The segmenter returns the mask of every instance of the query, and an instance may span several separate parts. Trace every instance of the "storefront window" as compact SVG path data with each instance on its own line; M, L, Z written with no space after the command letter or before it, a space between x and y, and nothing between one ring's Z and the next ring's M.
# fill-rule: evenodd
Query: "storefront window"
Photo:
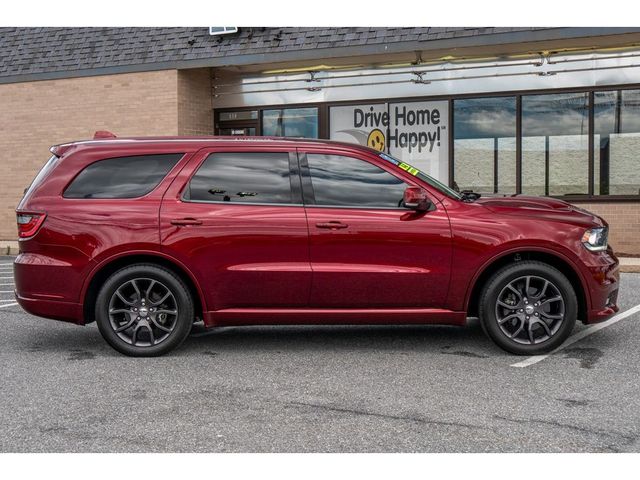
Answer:
M269 136L294 137L318 138L318 108L289 108L285 109L264 110L262 113L262 135Z
M638 155L640 148L640 90L623 90L618 91L594 92L594 99L594 193L602 195L640 195L640 161Z
M588 194L588 163L589 95L585 93L574 93L522 96L522 193L534 195L559 195Z
M640 195L640 134L640 89L592 91L473 98L431 99L402 103L380 101L350 105L331 105L322 109L318 105L296 108L259 108L255 110L222 111L216 114L216 133L224 135L256 135L313 138L319 138L320 131L326 132L327 138L361 144L393 155L412 164L444 182L449 182L449 158L453 159L453 183L461 190L471 190L488 195L508 195L516 193L545 196L589 195L591 185L593 195ZM593 176L589 177L589 134L593 135ZM453 152L449 155L449 134L453 127ZM449 116L449 105L454 108ZM590 97L594 103L590 110Z
M476 192L512 194L516 192L516 97L497 97L493 98L463 99L454 101L454 180L461 190L470 189Z

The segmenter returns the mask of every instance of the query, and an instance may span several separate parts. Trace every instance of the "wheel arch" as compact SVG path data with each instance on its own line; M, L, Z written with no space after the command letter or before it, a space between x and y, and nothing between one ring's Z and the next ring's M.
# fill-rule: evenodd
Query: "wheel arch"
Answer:
M524 249L505 253L498 257L493 259L485 264L475 279L465 302L465 309L468 315L475 318L478 314L478 308L479 298L483 287L491 276L502 267L514 263L525 260L536 260L547 264L557 269L566 276L574 287L578 302L578 319L583 320L587 318L588 306L587 289L580 273L567 259L560 255L546 251Z
M192 296L194 303L194 309L196 317L203 318L206 305L203 295L193 274L183 265L174 259L152 252L142 252L122 255L105 260L92 272L82 296L82 304L84 324L95 322L95 311L92 307L95 303L100 287L109 276L118 270L127 266L140 263L149 263L161 266L173 272L184 282Z

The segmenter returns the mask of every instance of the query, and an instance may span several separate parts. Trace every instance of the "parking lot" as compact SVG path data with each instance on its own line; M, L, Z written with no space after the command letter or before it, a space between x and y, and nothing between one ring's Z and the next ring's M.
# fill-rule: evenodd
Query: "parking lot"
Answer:
M118 354L104 343L95 325L81 327L28 316L14 301L11 257L0 257L0 452L158 452L181 451L260 452L640 452L640 350L640 313L635 313L592 334L537 362L503 353L486 338L476 320L466 328L430 326L328 327L262 327L228 328L207 332L197 328L180 349L165 357L132 359ZM640 304L640 274L623 274L619 302L622 312ZM577 326L576 332L591 327Z

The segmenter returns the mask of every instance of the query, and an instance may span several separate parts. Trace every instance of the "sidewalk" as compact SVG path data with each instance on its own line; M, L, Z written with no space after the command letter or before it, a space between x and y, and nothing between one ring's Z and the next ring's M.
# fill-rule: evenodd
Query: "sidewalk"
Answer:
M640 257L619 257L620 265L620 271L624 273L640 273Z

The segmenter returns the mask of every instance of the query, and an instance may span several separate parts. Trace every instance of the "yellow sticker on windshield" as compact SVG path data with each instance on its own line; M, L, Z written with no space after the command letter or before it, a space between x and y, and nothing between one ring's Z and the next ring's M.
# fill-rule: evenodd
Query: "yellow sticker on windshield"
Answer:
M401 162L398 166L402 169L415 176L419 173L419 170L414 167L403 162Z

